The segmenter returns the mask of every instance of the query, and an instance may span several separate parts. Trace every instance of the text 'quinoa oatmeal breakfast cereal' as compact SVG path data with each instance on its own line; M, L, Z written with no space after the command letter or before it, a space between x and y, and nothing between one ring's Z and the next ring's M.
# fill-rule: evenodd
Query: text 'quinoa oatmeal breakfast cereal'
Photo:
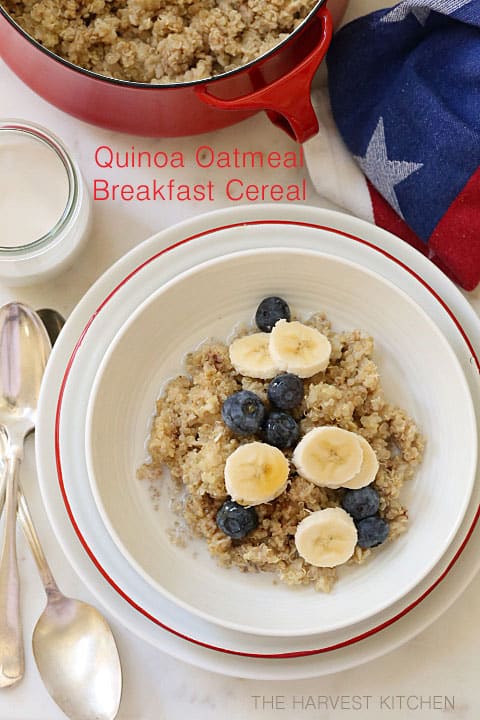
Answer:
M138 476L162 475L166 465L177 486L176 510L193 534L204 539L212 556L224 567L235 566L244 571L270 571L288 585L311 585L317 590L329 592L336 579L336 567L346 563L362 563L377 545L392 541L407 529L407 511L398 499L404 482L410 479L422 458L424 441L413 420L404 411L385 400L373 354L373 339L360 331L334 332L325 315L318 313L304 323L291 317L290 308L283 298L269 296L260 303L255 316L257 331L237 336L230 344L209 340L186 357L186 373L170 381L159 399L149 441L150 463L142 468Z
M123 80L150 83L173 83L199 80L223 73L256 59L288 37L317 4L313 0L175 0L44 0L3 0L4 8L24 30L49 50L77 65L98 74Z

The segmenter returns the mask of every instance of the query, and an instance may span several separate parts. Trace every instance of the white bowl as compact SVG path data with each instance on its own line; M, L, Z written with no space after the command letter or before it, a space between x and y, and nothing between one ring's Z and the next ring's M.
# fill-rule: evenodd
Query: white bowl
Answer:
M154 587L181 606L217 624L244 632L280 636L298 636L334 630L360 621L381 611L411 590L436 564L453 538L465 512L472 489L476 464L476 426L470 393L458 361L448 343L429 317L403 292L379 276L345 260L312 251L277 249L233 253L199 265L164 285L138 308L111 344L97 374L88 407L86 439L87 464L92 491L106 527L125 558ZM200 539L190 542L184 549L170 543L169 532L175 519L164 492L156 504L148 494L148 483L137 480L136 470L148 458L145 449L157 397L166 381L182 371L184 355L210 336L225 340L239 322L250 322L259 300L272 293L284 296L299 317L324 310L337 330L360 328L375 337L375 356L387 398L402 407L413 416L427 439L425 457L413 480L405 485L402 498L409 510L410 524L407 534L377 550L365 565L341 568L338 582L330 595L322 595L309 588L291 588L275 583L271 573L246 574L217 566Z

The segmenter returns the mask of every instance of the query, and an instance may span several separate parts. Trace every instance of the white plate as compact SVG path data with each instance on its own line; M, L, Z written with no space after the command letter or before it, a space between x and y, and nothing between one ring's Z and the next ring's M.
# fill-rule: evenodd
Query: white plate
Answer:
M114 338L97 372L88 407L86 425L86 459L94 497L107 530L126 560L148 582L171 601L209 621L241 632L282 637L318 634L353 625L376 614L408 593L436 564L455 535L468 504L476 471L476 423L469 390L458 360L441 333L425 312L392 283L356 264L314 251L278 247L232 254L200 264L169 281L142 304ZM204 541L192 541L183 548L173 545L168 535L174 524L167 492L153 503L148 494L148 483L137 480L136 471L145 459L146 434L160 389L166 380L181 372L184 356L209 336L225 340L239 322L249 322L260 298L277 293L286 298L297 316L305 318L315 310L325 312L337 331L360 328L375 339L375 357L387 399L409 411L427 437L424 461L401 495L411 517L408 534L376 550L368 563L339 569L339 580L330 594L317 593L312 587L291 588L275 581L271 573L247 573L219 567L209 555ZM292 230L286 226L266 225L256 228L257 244L287 241ZM216 241L231 244L232 229L214 234ZM94 324L89 331L97 343ZM122 587L122 578L112 577Z
M480 563L480 556L466 540L479 533L476 527L480 489L478 479L463 523L447 553L421 585L387 613L376 618L377 625L359 624L356 637L336 633L301 641L292 639L284 643L223 631L184 614L148 595L150 588L134 573L127 579L131 596L123 594L108 581L108 571L117 574L118 554L93 506L82 458L86 403L94 374L110 340L132 310L156 288L159 283L196 263L230 249L201 239L204 233L218 226L246 222L289 223L295 242L302 231L302 245L350 259L379 272L407 292L432 318L446 336L463 366L478 411L480 400L478 368L466 343L480 347L478 317L456 288L432 264L401 241L376 227L342 214L305 207L263 207L238 208L205 215L166 231L137 247L108 271L85 296L70 318L56 346L45 379L37 438L37 454L42 492L51 522L68 557L87 585L118 619L146 640L181 659L225 674L263 678L307 677L344 669L382 654L417 633L451 604L475 573ZM245 227L236 239L235 248L256 247L256 239L251 227ZM94 322L100 325L102 341L97 346L88 344L88 327ZM64 404L59 433L55 436L56 398L60 396ZM310 224L333 229L319 237L317 229L306 239L302 230L311 230ZM141 283L128 290L126 276L141 276ZM115 312L106 320L101 308L112 301ZM174 243L178 249L165 256L164 248ZM255 661L238 653L263 654ZM54 449L62 445L58 468ZM223 644L223 654L208 649ZM67 366L71 369L68 381L62 381ZM151 600L151 612L132 596L136 595L144 606ZM71 353L77 344L77 355L70 362ZM192 236L198 238L186 244L183 239ZM60 482L56 481L57 471L63 470ZM283 656L282 662L267 658ZM163 619L153 617L157 611Z

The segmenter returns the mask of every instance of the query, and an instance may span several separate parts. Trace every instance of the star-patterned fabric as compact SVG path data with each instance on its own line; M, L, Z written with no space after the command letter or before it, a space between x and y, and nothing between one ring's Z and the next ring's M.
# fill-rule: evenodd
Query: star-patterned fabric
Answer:
M395 186L407 178L422 167L422 163L409 162L389 159L386 144L383 119L381 116L368 144L365 156L355 158L364 172L374 183L383 196L402 218L402 212L395 193Z
M328 54L329 88L333 116L344 142L366 177L374 204L377 197L377 216L398 234L402 234L430 256L434 256L440 265L465 287L473 288L480 280L480 0L405 0L394 7L372 13L345 26L335 36Z
M399 22L403 21L409 14L413 14L422 26L425 24L432 10L446 14L450 14L470 3L470 0L405 0L388 12L381 18L380 22L384 23Z

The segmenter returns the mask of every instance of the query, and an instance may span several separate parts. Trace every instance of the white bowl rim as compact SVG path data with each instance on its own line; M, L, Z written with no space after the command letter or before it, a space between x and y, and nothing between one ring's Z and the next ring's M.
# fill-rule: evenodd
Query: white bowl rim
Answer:
M476 419L470 390L459 360L443 333L425 311L403 290L382 275L351 260L325 252L308 249L277 246L228 252L197 264L180 273L166 282L142 301L114 336L99 365L92 386L88 402L86 416L85 453L89 484L98 510L104 524L121 553L132 567L156 590L183 609L207 621L238 632L275 637L298 637L329 632L355 624L381 612L410 592L436 565L452 541L464 517L473 489L478 459L478 439ZM468 403L464 410L469 416L468 425L471 430L471 466L468 474L469 482L456 518L439 551L432 555L432 559L417 576L390 600L375 606L372 610L356 616L353 620L348 618L320 628L312 628L301 631L297 628L293 630L283 627L275 631L271 629L265 630L257 626L251 626L217 617L177 597L149 574L125 546L109 517L96 482L92 452L92 421L97 397L107 365L121 339L146 308L172 287L194 275L220 263L242 257L260 255L300 255L323 257L327 260L356 270L382 283L409 304L420 315L433 333L441 340L449 357L449 361L454 365Z

